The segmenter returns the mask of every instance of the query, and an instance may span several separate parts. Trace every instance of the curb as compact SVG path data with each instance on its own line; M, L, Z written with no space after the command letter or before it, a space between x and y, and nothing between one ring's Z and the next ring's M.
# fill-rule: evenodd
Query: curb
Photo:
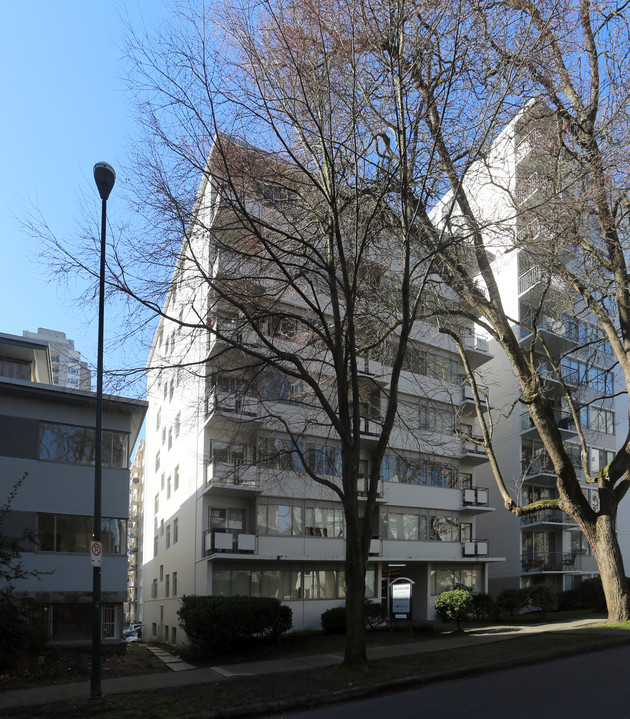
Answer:
M579 649L567 648L530 655L521 659L514 659L506 661L489 662L476 666L465 667L417 676L406 677L368 686L342 690L326 695L314 695L256 705L249 705L199 714L200 713L182 715L176 719L234 719L301 710L308 710L357 699L376 696L389 692L396 692L421 687L429 684L504 670L520 666L525 666L572 656L611 649L630 644L630 637L617 636L610 639L596 641Z

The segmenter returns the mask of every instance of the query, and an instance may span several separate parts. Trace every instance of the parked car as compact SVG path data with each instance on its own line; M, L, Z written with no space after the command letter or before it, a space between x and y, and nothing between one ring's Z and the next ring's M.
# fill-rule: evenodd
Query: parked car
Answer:
M132 624L127 629L123 630L123 639L129 642L138 641L142 641L142 624Z

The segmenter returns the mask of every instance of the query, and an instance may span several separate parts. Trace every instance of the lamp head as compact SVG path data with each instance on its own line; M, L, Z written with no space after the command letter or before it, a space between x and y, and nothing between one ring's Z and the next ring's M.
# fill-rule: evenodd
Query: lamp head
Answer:
M95 164L93 169L95 182L100 196L102 200L107 200L115 183L116 175L114 169L108 164L104 162L100 162Z

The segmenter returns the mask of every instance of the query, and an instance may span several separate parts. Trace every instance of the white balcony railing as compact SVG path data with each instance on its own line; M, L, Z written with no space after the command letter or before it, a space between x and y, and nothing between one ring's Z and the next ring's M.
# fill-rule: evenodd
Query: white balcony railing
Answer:
M203 553L205 557L215 553L254 554L256 551L256 535L253 531L241 530L227 530L212 528L204 531L203 536Z

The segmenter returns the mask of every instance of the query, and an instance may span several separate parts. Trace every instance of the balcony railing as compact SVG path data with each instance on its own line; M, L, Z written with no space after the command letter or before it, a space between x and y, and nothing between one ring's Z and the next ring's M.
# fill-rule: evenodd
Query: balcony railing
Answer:
M554 410L554 418L557 425L560 429L569 430L575 430L576 428L572 414L568 412L560 410ZM526 431L534 428L536 426L528 411L520 415L520 425L521 431Z
M216 528L213 528L203 531L203 555L207 556L218 553L229 553L254 554L256 551L256 535L254 531L242 530L227 530Z
M540 510L521 516L521 524L534 524L543 523L566 524L575 524L575 520L560 510L550 509L546 509L544 510Z
M483 352L488 352L488 342L487 338L473 331L472 331L462 333L462 342L465 349L475 350Z
M537 573L550 571L557 572L569 572L581 569L581 555L576 553L556 552L537 552L521 555L522 571L526 573Z
M545 454L542 454L535 457L522 459L522 471L524 476L532 476L542 474L555 474L555 470L549 457Z
M243 487L258 488L260 483L256 467L239 458L226 459L211 457L207 467L207 484L215 482L223 484Z
M471 540L462 542L462 551L464 557L473 557L488 556L489 550L489 546L487 538L482 540Z
M483 506L488 506L489 502L489 491L487 488L477 487L467 488L463 489L463 505L468 507Z
M235 415L239 417L246 418L256 417L258 413L259 402L257 398L250 395L240 393L236 390L230 392L217 389L214 389L206 399L206 416L216 412L229 415Z

